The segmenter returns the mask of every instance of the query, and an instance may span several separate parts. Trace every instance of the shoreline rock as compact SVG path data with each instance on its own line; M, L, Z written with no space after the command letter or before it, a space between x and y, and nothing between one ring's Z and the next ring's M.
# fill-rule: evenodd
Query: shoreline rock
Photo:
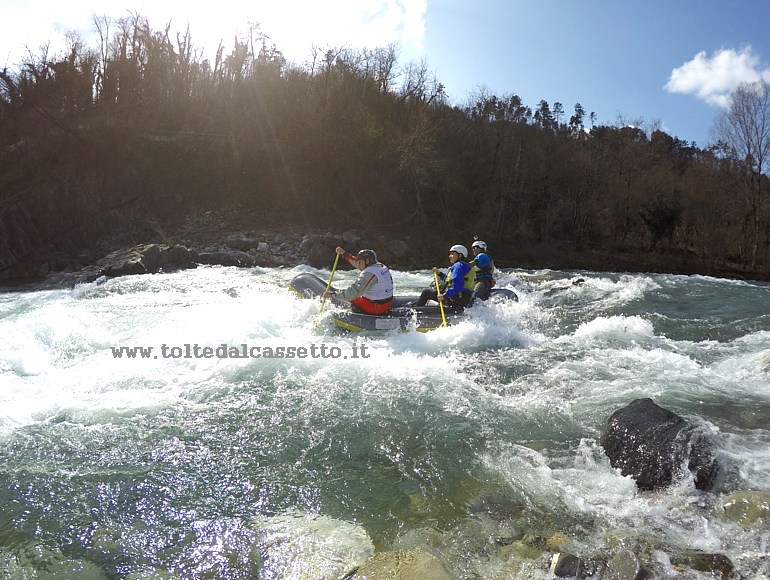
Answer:
M329 268L334 264L335 248L340 245L353 252L366 247L374 248L380 259L390 267L401 268L428 267L417 263L408 243L403 240L370 240L355 231L300 234L294 233L260 234L253 231L228 233L216 242L198 242L190 241L140 244L113 251L85 266L74 262L40 277L5 280L5 286L18 287L41 284L48 286L64 286L93 281L102 277L110 278L131 275L176 271L194 268L200 265L214 265L246 268L259 267L294 267L303 263L318 268ZM347 268L347 264L341 264L337 267Z

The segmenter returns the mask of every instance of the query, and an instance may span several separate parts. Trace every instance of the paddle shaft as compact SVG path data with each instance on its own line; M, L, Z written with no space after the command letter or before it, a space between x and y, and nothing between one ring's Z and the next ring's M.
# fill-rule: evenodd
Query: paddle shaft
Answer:
M445 328L447 325L444 311L443 302L437 300L439 304L443 325ZM434 269L434 278L437 294L440 293L439 283L437 273Z
M335 259L333 267L331 273L330 278L323 296L319 313L322 313L324 308L326 291L328 292L332 284L333 279L336 269L340 255L341 254L337 253Z

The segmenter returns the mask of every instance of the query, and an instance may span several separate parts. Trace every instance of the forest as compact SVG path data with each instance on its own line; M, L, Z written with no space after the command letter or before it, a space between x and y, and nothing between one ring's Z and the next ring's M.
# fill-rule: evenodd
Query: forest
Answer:
M495 95L480 92L462 105L449 103L444 88L425 62L400 63L397 45L371 49L314 49L304 64L290 63L257 27L227 50L221 44L214 58L204 59L189 35L154 29L139 15L117 20L93 17L100 41L91 47L72 35L63 54L31 54L15 68L0 70L0 277L29 273L41 259L99 252L171 232L196 212L215 211L237 217L237 225L268 230L289 227L335 232L353 228L404 239L427 257L444 257L449 244L471 242L475 234L487 241L498 266L690 273L770 280L770 210L766 157L769 147L770 91L765 83L743 86L733 96L731 108L715 121L717 144L703 149L654 128L631 123L596 124L596 115L577 103L568 109L560 102L527 104L515 94Z

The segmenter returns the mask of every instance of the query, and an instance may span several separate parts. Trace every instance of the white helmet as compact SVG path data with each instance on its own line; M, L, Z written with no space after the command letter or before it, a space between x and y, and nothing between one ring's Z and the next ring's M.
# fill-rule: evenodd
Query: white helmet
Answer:
M467 257L468 255L468 251L466 247L462 245L454 245L450 248L449 252L455 252L462 255L463 257Z
M486 252L487 248L487 246L486 242L479 240L473 241L472 248L479 248L484 252Z

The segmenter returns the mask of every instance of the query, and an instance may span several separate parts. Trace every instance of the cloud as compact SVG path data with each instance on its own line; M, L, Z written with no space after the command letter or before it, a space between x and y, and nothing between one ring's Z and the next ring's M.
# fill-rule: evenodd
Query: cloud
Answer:
M404 10L404 20L402 32L402 40L405 42L413 42L420 49L422 49L425 32L425 14L427 10L427 0L406 0L402 2Z
M693 94L709 104L727 107L729 96L741 83L758 81L762 79L770 80L770 69L760 70L760 58L754 53L752 47L748 46L740 50L724 49L717 51L710 58L704 50L696 54L694 58L677 68L673 69L664 89L671 93Z
M292 3L275 3L276 8L262 14L263 30L272 36L278 46L291 58L297 59L311 55L311 45L323 48L347 46L353 48L368 48L383 47L392 43L405 44L419 47L423 41L425 29L424 16L427 9L427 0L296 0Z

